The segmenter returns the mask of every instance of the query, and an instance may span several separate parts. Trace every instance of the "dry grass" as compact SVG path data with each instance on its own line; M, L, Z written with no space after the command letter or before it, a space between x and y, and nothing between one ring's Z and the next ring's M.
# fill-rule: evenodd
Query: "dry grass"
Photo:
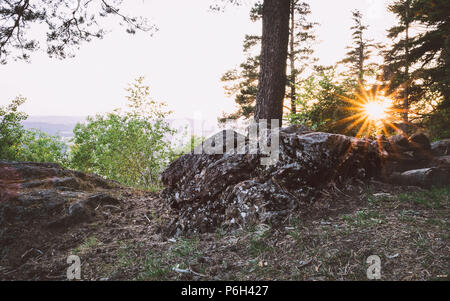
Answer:
M107 222L88 225L64 236L58 237L40 249L45 253L37 259L33 259L14 271L0 270L0 279L65 279L66 259L68 252L78 251L82 261L82 277L86 280L106 279L111 280L367 280L366 272L367 268L366 259L371 255L378 255L381 259L381 280L448 280L449 270L449 216L450 187L427 190L409 187L401 188L375 182L369 185L324 193L324 198L312 204L305 204L305 209L291 214L282 226L258 225L230 232L218 228L216 232L172 239L163 236L160 230L170 221L170 215L162 201L153 195L134 195L131 191L125 195L128 199L122 212L112 213Z
M363 199L358 202L359 206L342 208L338 204L332 215L323 215L321 219L305 219L302 213L291 216L287 224L280 228L272 228L267 225L238 230L230 234L220 229L214 234L205 234L162 244L160 250L151 252L151 257L145 257L150 264L142 265L142 259L135 257L136 265L144 268L138 269L137 278L149 280L367 280L366 272L367 268L366 259L371 255L378 255L382 262L382 280L447 280L449 269L449 210L450 188L435 188L429 191L416 189L412 192L401 192L379 195L373 191L373 187L367 187ZM197 273L180 274L171 270L175 266L193 271ZM124 277L134 277L124 271Z

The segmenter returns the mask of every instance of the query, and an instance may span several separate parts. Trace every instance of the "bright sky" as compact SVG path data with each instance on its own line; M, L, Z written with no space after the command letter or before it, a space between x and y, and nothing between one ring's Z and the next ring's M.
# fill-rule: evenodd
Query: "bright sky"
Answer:
M35 54L30 64L22 62L12 62L5 66L0 66L0 105L4 105L20 93L29 99L22 109L30 115L84 116L109 111L125 105L125 89L128 83L138 76L144 75L155 99L165 101L174 112L173 118L182 119L202 115L204 119L215 123L222 111L233 112L234 102L225 96L220 78L223 73L243 62L242 43L245 34L258 33L261 25L252 23L248 18L251 0L246 1L247 5L239 7L228 7L224 13L210 12L209 7L213 0L197 0L193 1L179 0L136 0L127 1L130 11L150 18L160 30L152 37L142 33L132 36L126 34L123 29L115 30L103 39L82 45L75 58L64 60L49 59L43 54ZM394 17L386 11L386 0L311 0L312 20L321 24L317 31L319 42L315 48L321 64L332 64L341 59L346 51L345 47L350 43L351 9L360 9L370 27L369 37L381 42L385 40L386 29L396 22Z

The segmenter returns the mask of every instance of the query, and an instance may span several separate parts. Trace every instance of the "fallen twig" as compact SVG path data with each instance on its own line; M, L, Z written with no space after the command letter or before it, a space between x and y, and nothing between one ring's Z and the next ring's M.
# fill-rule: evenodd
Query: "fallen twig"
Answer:
M25 252L21 257L22 259L32 251L35 250L42 255L45 254L40 250L35 248L31 248Z
M151 224L151 221L145 213L144 215L147 220L148 220L149 224Z
M179 269L178 267L174 267L172 270L179 273L191 273L195 275L203 277L207 277L208 276L192 271L194 270L188 269Z
M312 259L311 259L304 261L300 261L299 269L300 268L302 268L308 265L312 262Z
M102 207L108 208L112 208L116 209L120 211L122 209L120 207L112 205L105 205Z

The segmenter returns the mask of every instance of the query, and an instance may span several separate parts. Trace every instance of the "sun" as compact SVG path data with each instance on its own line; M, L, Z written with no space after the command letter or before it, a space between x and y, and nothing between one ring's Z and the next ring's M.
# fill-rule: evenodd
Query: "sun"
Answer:
M348 132L359 125L359 128L356 137L367 137L373 135L384 134L388 137L388 128L391 128L397 131L399 130L395 125L396 113L403 111L395 108L393 99L397 99L397 91L390 95L386 95L387 88L380 92L378 85L371 89L367 89L362 85L361 85L358 93L355 94L356 98L340 97L351 106L345 108L353 112L350 116L339 121L336 123L349 123L343 132Z
M389 116L389 112L392 107L392 102L393 101L388 98L383 97L379 96L374 100L369 101L363 105L363 108L364 112L367 116L367 118L374 122L378 122L384 120L386 120Z

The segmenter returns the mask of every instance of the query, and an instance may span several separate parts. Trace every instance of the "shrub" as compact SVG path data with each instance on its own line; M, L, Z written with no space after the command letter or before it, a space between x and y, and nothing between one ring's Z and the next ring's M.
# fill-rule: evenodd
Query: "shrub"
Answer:
M111 113L88 118L85 124L80 123L75 127L71 159L72 167L87 172L97 173L109 179L115 180L127 185L145 189L154 190L160 188L159 174L168 164L173 154L170 142L175 132L164 119L171 113L165 110L165 104L151 99L149 93L149 87L143 84L143 77L136 80L129 88L128 104L129 110L124 112L117 110Z
M27 100L23 96L18 96L8 105L0 108L0 159L5 160L16 160L20 149L21 144L21 140L25 132L24 128L21 124L21 121L27 118L26 114L18 111L18 107L23 104Z
M66 143L62 141L61 137L57 136L52 136L38 130L29 130L24 132L18 154L16 158L19 161L46 162L57 163L64 167L69 166L69 158L68 147Z

